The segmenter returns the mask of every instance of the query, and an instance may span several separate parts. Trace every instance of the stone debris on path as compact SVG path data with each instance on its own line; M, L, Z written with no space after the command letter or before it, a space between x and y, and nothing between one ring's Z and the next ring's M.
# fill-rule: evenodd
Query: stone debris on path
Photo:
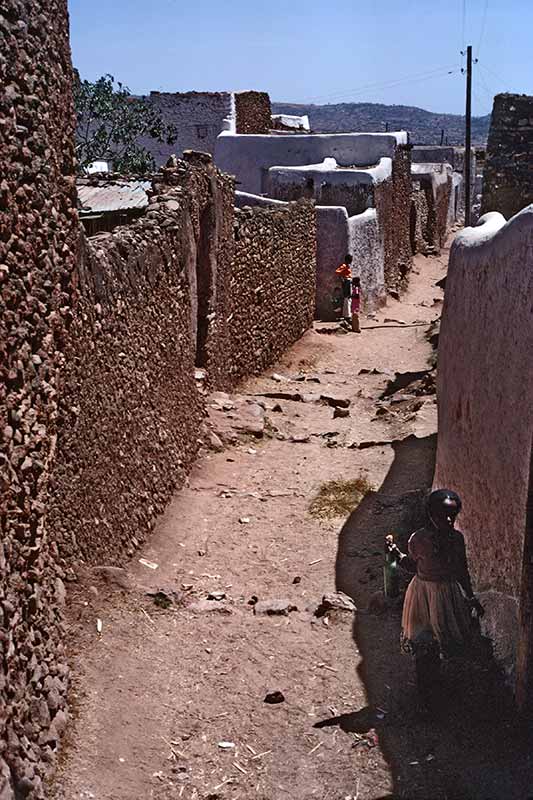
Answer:
M415 529L421 490L417 454L431 438L437 424L431 358L434 310L418 306L421 299L433 298L436 273L428 259L417 278L426 294L401 307L393 303L386 315L406 320L391 333L378 325L386 314L378 311L372 335L327 337L311 332L270 372L240 386L236 393L211 392L201 455L188 483L160 522L146 552L157 571L134 561L128 594L109 576L119 592L81 593L69 626L84 656L80 682L84 693L54 800L91 791L95 797L206 800L209 796L303 800L309 797L349 797L412 796L414 800L439 796L440 786L425 774L413 781L398 764L424 760L412 736L428 736L401 706L402 693L411 693L409 666L396 652L401 603L386 600L381 587L382 535ZM439 733L439 770L457 768L457 757L446 731ZM310 506L326 483L325 507L315 517ZM462 729L471 760L480 763L474 739ZM410 314L426 315L424 334L412 327ZM96 633L95 619L104 620L102 633ZM107 580L91 571L90 580ZM226 751L218 742L233 743Z
M292 603L288 600L263 600L255 603L253 607L253 611L255 615L280 616L280 615L287 616L292 612L298 610L297 606Z

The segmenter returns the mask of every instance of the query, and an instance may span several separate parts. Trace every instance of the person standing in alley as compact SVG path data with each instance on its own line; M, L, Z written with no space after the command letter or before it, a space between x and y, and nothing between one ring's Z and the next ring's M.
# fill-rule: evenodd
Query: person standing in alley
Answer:
M389 535L386 540L389 552L397 557L400 567L414 574L405 594L402 619L401 648L404 653L414 656L420 706L424 712L429 711L435 700L442 658L467 655L475 640L477 627L472 612L479 618L483 616L484 609L474 595L467 562L464 537L453 525L461 509L461 500L455 492L445 489L432 491L427 503L427 524L411 535L408 544L408 554L402 553Z
M361 298L361 292L360 279L357 275L352 278L351 314L351 320L352 332L361 333L359 317Z
M346 254L344 263L339 266L336 270L336 274L340 276L342 280L342 295L343 299L342 312L342 317L345 324L352 328L352 269L351 271L352 255Z

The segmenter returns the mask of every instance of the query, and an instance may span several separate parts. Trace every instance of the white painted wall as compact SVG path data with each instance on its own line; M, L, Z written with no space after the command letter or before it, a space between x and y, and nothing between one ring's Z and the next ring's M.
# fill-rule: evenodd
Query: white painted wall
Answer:
M378 164L381 158L393 158L396 148L400 144L407 144L408 137L406 132L386 133L307 134L255 135L236 135L224 130L218 137L215 150L215 163L223 171L235 175L238 183L237 188L256 194L266 191L268 169L273 166L302 166L321 163L327 157L335 158L338 164L344 167L367 167Z
M283 114L272 114L272 119L278 121L285 126L296 129L310 130L309 119L307 115L300 116Z

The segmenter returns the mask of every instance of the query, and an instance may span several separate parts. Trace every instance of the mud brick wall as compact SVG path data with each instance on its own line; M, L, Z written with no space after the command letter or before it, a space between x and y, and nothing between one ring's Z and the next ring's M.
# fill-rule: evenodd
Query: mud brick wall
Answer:
M412 253L428 254L429 250L429 240L428 225L429 211L427 191L426 187L421 186L420 182L416 182L413 188L411 211L411 243Z
M177 161L154 180L155 193L144 217L135 223L86 239L78 272L80 297L68 341L63 392L65 413L61 416L49 517L63 564L80 559L90 563L120 563L144 541L175 489L182 484L195 458L203 408L194 378L195 362L210 368L211 358L219 369L223 362L224 328L219 341L207 318L213 304L212 274L219 250L228 249L219 234L219 221L233 205L225 190L227 182L205 157L190 155L189 162Z
M64 573L56 563L56 549L46 516L48 474L56 456L59 380L64 342L72 317L70 310L70 282L77 256L78 227L74 178L72 81L66 0L46 0L40 4L25 0L4 0L0 17L0 267L0 523L0 798L42 797L42 776L54 753L66 719L63 709L68 671L64 665L60 608L64 598Z
M531 504L533 419L531 354L533 347L531 300L533 293L533 209L527 209L506 224L499 214L490 215L480 226L466 229L455 238L450 255L439 343L438 399L439 430L435 486L446 486L459 492L464 502L459 524L466 537L468 556L475 586L486 609L483 626L494 640L497 655L511 678L514 670L516 638L519 629L517 614L523 571L532 569L524 560L524 546L528 508ZM486 378L496 374L499 378L488 391Z
M268 134L272 127L271 106L269 93L253 91L247 91L234 93L235 102L236 134Z
M499 211L508 219L533 201L533 96L510 94L500 94L495 97L488 139L485 166L483 175L482 214L492 211Z
M231 342L230 381L235 383L244 376L258 373L270 365L312 325L315 302L316 262L316 216L312 202L303 200L284 207L247 207L235 210L235 244L231 282L231 311L229 317L229 331Z
M384 236L385 284L388 290L398 291L405 286L405 280L412 266L412 254L410 232L410 215L412 190L410 150L408 146L398 146L393 159L392 170L392 178L387 180L375 187L374 195L379 224L383 227Z

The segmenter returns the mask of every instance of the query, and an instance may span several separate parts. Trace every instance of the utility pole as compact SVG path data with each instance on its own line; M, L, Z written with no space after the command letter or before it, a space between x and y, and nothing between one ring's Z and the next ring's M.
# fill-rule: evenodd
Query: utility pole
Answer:
M465 127L465 142L464 165L465 197L465 227L470 226L471 222L471 104L472 82L472 46L468 44L466 55L467 55L466 78L466 104Z

